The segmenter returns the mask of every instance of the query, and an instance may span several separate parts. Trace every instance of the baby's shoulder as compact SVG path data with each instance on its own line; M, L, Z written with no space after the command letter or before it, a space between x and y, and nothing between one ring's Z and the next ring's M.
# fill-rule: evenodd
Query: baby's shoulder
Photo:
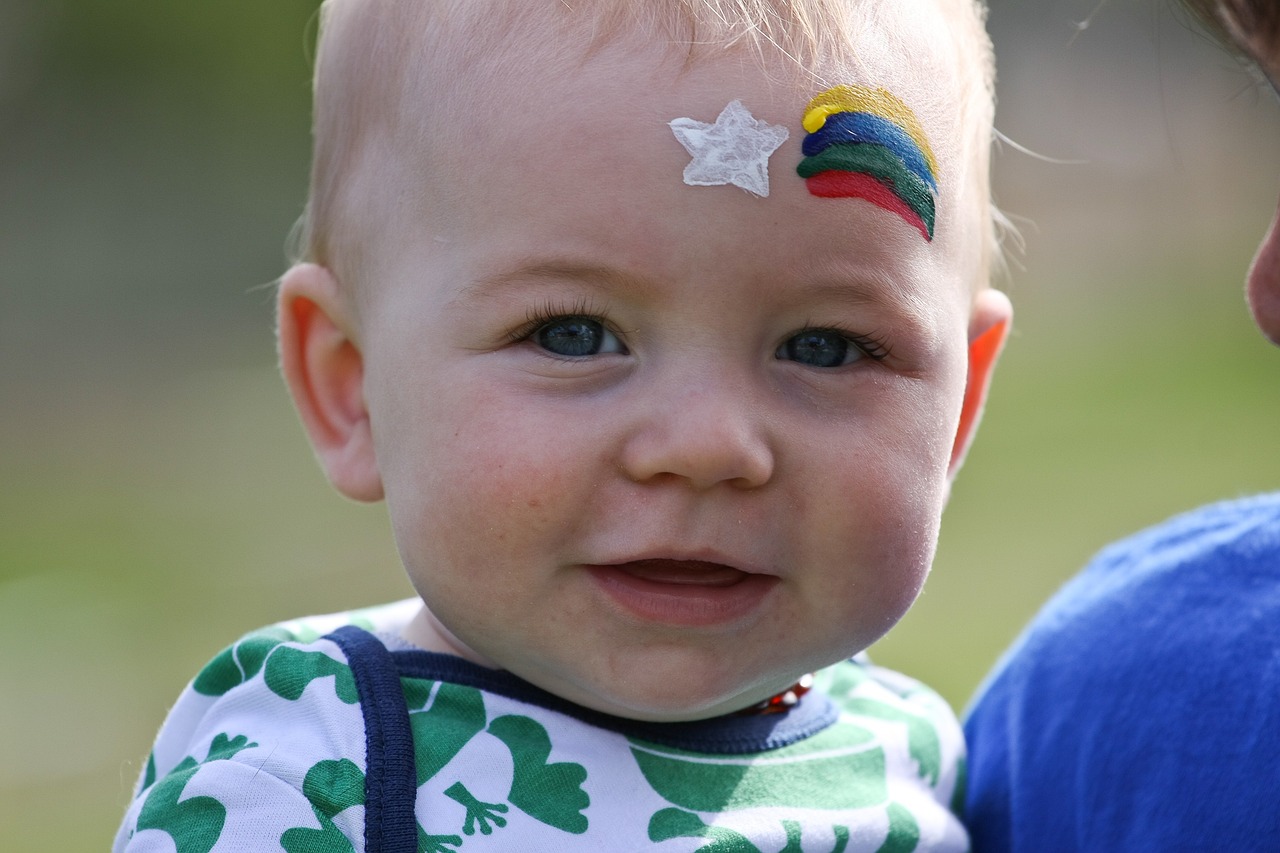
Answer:
M366 729L357 680L350 661L351 644L341 631L348 626L365 629L354 636L358 642L377 644L371 634L393 632L415 612L413 600L371 609L288 621L249 632L214 656L186 687L160 730L114 849L125 850L141 835L157 831L169 834L182 849L182 838L227 835L273 839L278 847L307 849L312 840L325 840L325 849L347 849L337 839L356 836L363 818Z
M844 715L869 716L880 719L908 719L925 722L942 732L959 730L959 724L951 706L940 694L922 682L896 671L873 664L864 654L819 672L814 685L828 696Z
M895 671L872 664L864 655L818 672L814 686L828 696L841 713L836 728L868 733L883 751L891 779L916 786L923 793L955 810L963 794L966 760L966 748L962 728L951 706L940 694L921 682Z
M418 609L416 599L378 607L290 620L248 632L214 656L191 681L162 727L152 758L162 771L189 756L192 745L203 746L202 740L213 736L221 717L232 716L236 726L255 730L237 733L263 736L282 725L293 727L297 715L334 719L350 718L357 727L360 719L355 682L345 648L334 633L351 626L375 635L396 634Z

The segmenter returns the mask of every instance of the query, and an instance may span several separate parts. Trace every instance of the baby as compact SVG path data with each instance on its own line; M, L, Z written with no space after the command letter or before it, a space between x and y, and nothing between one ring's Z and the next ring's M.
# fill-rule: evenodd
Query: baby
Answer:
M198 674L164 725L114 849L198 851L891 851L967 849L966 835L952 812L963 791L963 739L946 703L921 685L855 658L902 617L926 579L950 482L974 433L1011 307L988 283L994 243L988 186L994 70L976 0L327 0L316 69L315 154L304 258L279 284L279 342L284 375L320 461L338 491L360 501L386 499L400 556L420 597L388 607L285 624L246 636Z

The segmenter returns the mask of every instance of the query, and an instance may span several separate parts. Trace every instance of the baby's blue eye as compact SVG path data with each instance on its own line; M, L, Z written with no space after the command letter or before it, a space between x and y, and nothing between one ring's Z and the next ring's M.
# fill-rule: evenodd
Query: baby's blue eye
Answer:
M607 353L621 353L626 351L616 336L605 328L601 322L590 317L568 316L554 319L542 325L535 330L533 337L538 345L549 352L563 357L583 357Z
M824 368L839 367L853 362L863 357L863 352L843 334L835 330L807 329L787 339L779 348L776 354L777 359L794 361L808 366Z

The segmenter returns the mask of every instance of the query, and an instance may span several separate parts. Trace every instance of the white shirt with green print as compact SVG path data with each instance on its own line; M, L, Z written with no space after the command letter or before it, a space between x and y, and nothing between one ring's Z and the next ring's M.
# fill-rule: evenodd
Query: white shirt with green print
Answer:
M408 601L372 610L287 623L249 635L217 656L187 688L162 728L137 793L115 840L114 851L342 853L482 853L486 851L737 853L891 853L968 850L966 835L953 811L963 797L964 751L961 730L946 702L919 683L859 660L845 662L818 673L814 689L787 713L769 716L732 716L691 723L659 724L624 720L580 708L506 674L406 646L396 638L418 603Z

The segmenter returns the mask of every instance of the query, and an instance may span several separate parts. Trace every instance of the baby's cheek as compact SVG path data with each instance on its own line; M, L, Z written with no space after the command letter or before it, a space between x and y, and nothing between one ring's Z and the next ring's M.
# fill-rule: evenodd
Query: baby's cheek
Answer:
M536 463L508 459L482 472L476 479L474 492L466 497L473 505L473 513L486 520L497 545L505 545L513 550L544 539L555 525L565 485L563 475L558 471Z
M439 463L446 475L436 479L437 493L431 501L434 510L453 517L453 522L481 535L491 547L501 550L516 549L552 538L582 497L574 492L583 489L586 477L574 471L571 441L558 441L535 434L515 432L508 428L484 429L477 427L468 431L466 445L456 447Z
M844 455L840 464L827 466L821 475L829 485L823 492L797 496L796 503L803 508L806 528L815 532L809 547L819 549L819 561L840 567L832 581L832 588L842 590L856 606L871 615L886 614L894 621L911 605L923 580L934 552L942 504L945 467L941 454L910 440L902 442L899 435L877 437L865 433L863 446Z

